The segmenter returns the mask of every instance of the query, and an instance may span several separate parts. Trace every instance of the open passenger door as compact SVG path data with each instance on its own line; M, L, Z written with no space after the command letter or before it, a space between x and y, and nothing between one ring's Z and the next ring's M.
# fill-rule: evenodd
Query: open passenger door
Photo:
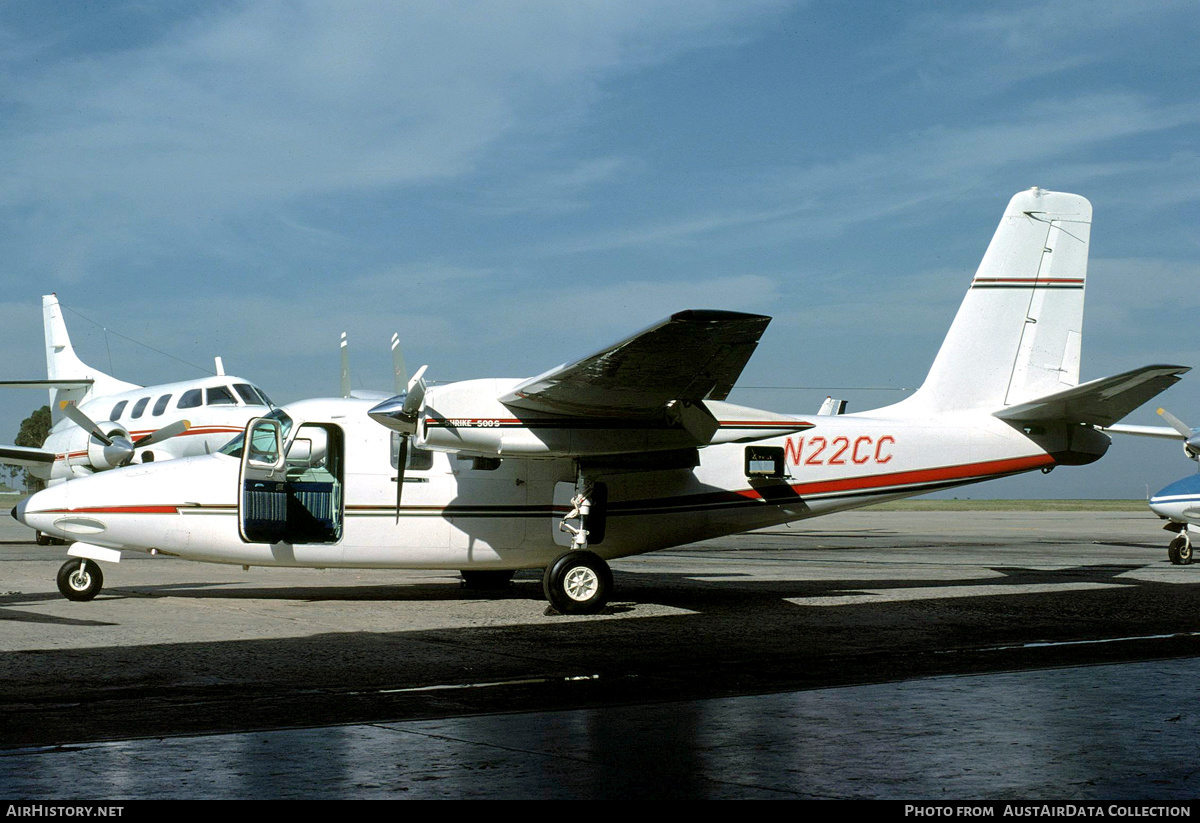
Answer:
M287 543L292 544L335 543L341 540L344 516L343 475L344 440L339 426L312 423L301 425L285 454L283 429L278 419L256 418L247 424L241 458L239 508L239 526L242 540L253 543Z

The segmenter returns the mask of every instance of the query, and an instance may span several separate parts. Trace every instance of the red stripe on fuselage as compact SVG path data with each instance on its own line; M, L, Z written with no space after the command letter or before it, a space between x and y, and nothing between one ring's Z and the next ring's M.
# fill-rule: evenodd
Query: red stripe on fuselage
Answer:
M1015 473L1055 464L1054 460L1049 454L1031 455L1031 456L936 468L905 471L888 474L865 476L791 484L791 488L799 495L812 495L844 491L877 490L902 486L970 479L983 479L990 476ZM762 498L754 488L737 492L743 497Z

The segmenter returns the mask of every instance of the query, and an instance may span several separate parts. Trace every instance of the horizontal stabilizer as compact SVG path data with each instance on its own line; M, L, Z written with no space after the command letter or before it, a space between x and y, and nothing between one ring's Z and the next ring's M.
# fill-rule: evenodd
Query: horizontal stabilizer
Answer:
M502 404L525 410L573 415L647 418L660 415L668 402L698 403L704 400L725 400L771 319L765 316L726 311L694 310L677 313L640 333L581 360L558 367L521 383L499 398Z
M1179 440L1186 440L1184 436L1171 427L1123 424L1104 427L1104 432L1111 433Z
M1031 401L1008 407L993 414L1000 419L1012 422L1062 421L1106 427L1114 424L1147 401L1177 382L1191 367L1167 365L1153 365L1093 381Z
M0 450L0 464L24 466L39 466L51 464L55 461L56 456L54 452L36 448L11 445L1 445Z
M85 389L93 385L94 380L88 379L60 380L51 380L43 379L41 380L9 381L0 381L0 388L52 389Z

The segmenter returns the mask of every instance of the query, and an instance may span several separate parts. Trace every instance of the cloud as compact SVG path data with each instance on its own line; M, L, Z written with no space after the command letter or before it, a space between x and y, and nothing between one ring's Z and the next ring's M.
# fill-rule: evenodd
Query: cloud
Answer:
M425 185L472 173L500 140L516 130L544 136L579 116L612 78L695 48L729 42L780 5L662 2L403 4L305 2L214 6L154 30L154 36L121 49L64 54L47 49L7 61L4 100L9 115L0 131L3 154L0 212L34 238L26 263L76 277L135 246L151 257L168 254L172 244L199 244L215 225L247 221L261 211L301 200Z

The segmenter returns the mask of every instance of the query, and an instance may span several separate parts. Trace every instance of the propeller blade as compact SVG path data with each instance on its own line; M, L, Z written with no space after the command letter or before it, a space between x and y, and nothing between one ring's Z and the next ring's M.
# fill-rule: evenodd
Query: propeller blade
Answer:
M404 478L407 459L409 437L406 435L401 435L399 444L398 463L398 474L396 480L397 485L396 506L396 514L395 523L399 523L401 503L404 485Z
M96 423L92 420L73 403L69 401L64 401L59 404L65 416L77 425L86 430L106 446L112 446L114 441L103 432Z
M1157 412L1166 422L1186 439L1191 438L1195 432L1178 418L1163 408L1158 408Z
M423 376L428 366L423 364L408 383L407 391L402 410L405 415L415 418L423 403L426 392L426 385Z
M340 384L341 396L347 398L351 396L351 381L349 363L347 332L341 332L340 350L341 362Z
M402 351L400 346L398 333L394 333L391 340L391 347L393 363L394 379L395 390L397 394L404 392L408 382L408 377L405 365Z
M191 426L190 421L185 420L181 420L161 428L150 434L136 440L133 444L135 449L140 448L158 443L183 433L187 431Z

